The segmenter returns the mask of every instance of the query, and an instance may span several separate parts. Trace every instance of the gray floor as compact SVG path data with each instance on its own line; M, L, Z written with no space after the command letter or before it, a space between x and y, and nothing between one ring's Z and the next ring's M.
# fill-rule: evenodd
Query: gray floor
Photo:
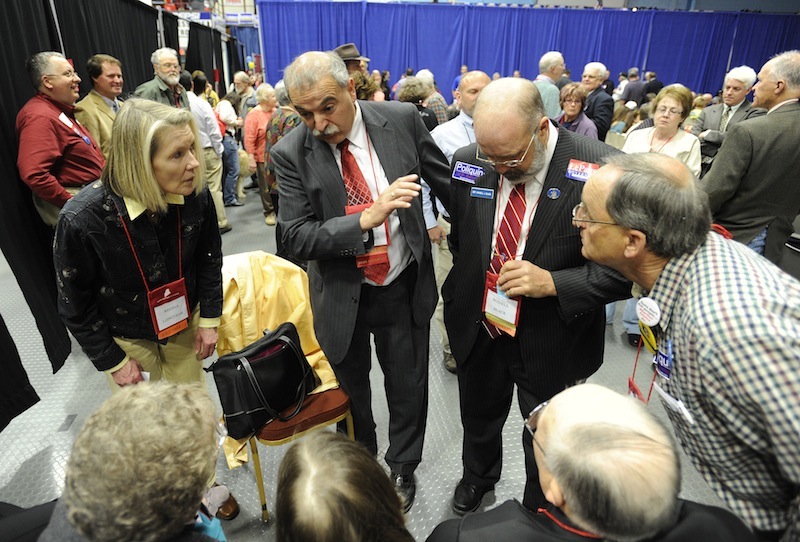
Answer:
M110 394L104 377L96 371L74 341L72 354L62 370L53 376L32 317L4 257L0 261L0 309L16 342L31 381L42 399L38 404L12 422L0 435L0 500L27 507L57 498L62 490L65 465L73 439L88 415ZM440 340L436 326L432 326L430 370L430 404L423 461L417 470L418 488L416 501L408 517L408 527L417 540L423 540L440 521L454 516L449 507L452 491L460 476L460 446L462 434L458 412L457 378L445 371L441 362ZM229 486L239 501L242 511L238 518L223 525L230 541L275 540L272 525L260 522L259 503L251 464L230 472L221 459L218 463L218 479ZM274 227L265 226L256 192L249 191L244 207L226 209L233 231L223 236L223 251L227 254L256 250L275 251ZM519 432L521 419L515 404L504 432L504 472L496 490L485 497L483 506L488 509L510 498L520 498L524 482L524 470ZM613 324L607 326L605 364L590 380L624 392L636 351L621 341L621 304ZM721 504L684 456L683 497L701 502ZM386 429L388 417L380 370L373 370L372 377L379 444L382 453L387 445ZM260 452L268 494L268 503L274 503L276 473L285 448L261 447ZM662 407L655 399L650 406L652 411L663 417ZM648 368L641 372L640 385L646 390ZM216 391L209 375L208 388L216 398Z

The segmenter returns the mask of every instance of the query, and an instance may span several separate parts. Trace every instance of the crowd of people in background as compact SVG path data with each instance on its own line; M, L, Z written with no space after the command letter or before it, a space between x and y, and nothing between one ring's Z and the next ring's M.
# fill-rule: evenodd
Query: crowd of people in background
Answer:
M800 116L800 51L782 52L759 68L740 66L727 71L717 94L699 94L678 82L665 85L654 72L631 67L616 79L602 62L589 62L574 83L561 51L547 51L530 81L516 69L510 78L461 66L451 85L439 85L430 69L407 69L395 83L349 42L327 52L311 51L297 57L273 87L261 74L234 73L232 87L223 93L201 72L184 71L177 51L160 47L149 59L155 75L124 99L122 63L108 54L93 55L85 67L94 89L79 102L77 70L58 52L41 52L27 60L35 95L17 115L18 172L31 191L42 219L54 228L60 316L116 394L79 434L67 473L67 487L46 539L105 539L104 529L119 530L131 503L115 497L131 484L178 491L166 518L156 496L142 509L157 540L225 540L211 518L235 518L239 506L226 487L215 482L211 460L225 435L198 384L205 380L198 361L214 354L221 313L221 235L231 230L225 209L242 206L249 186L258 190L266 226L275 230L278 254L308 269L316 335L352 405L357 445L335 435L315 436L290 449L278 481L279 540L412 540L403 522L414 502L427 416L429 329L432 319L442 328L441 361L459 380L463 475L454 487L452 508L458 516L474 512L502 477L501 434L517 389L527 482L521 501L443 523L429 541L515 539L734 540L796 540L800 533L800 451L797 281L775 268L800 208L795 125ZM633 399L583 382L603 363L604 324L612 319L614 302L625 299L625 342L654 353L655 380L682 448L734 513L679 500L680 468L675 439ZM143 457L125 442L157 445L146 426L176 421L151 406L158 399L193 412L182 429L194 436L186 461L167 472L107 476L117 485L94 488L99 450L117 447L134 463ZM390 413L387 475L380 465L370 400L371 335L380 361ZM159 308L172 290L179 298L179 319L158 319ZM177 453L178 444L168 439L147 453ZM138 385L147 378L181 384Z

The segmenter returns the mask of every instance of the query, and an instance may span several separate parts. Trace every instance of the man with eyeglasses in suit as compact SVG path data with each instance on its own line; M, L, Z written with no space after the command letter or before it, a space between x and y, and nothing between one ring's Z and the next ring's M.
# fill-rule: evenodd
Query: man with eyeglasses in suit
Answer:
M70 63L60 52L44 51L27 58L26 69L32 84L37 92L21 109L16 118L16 131L18 146L17 165L21 179L28 185L33 193L35 207L46 224L55 226L59 212L66 202L85 185L98 179L105 163L101 150L87 129L78 122L74 115L75 104L79 97L79 84L81 80Z
M594 373L602 363L605 331L604 303L629 296L630 283L609 269L589 262L581 256L580 239L572 223L571 210L580 200L585 179L603 156L618 152L610 146L560 128L547 118L539 92L532 82L519 78L506 78L491 82L480 94L473 115L476 143L458 150L452 159L451 230L449 241L455 263L442 289L445 323L457 366L463 429L463 475L454 492L453 510L460 515L478 509L482 498L499 481L501 473L501 432L511 407L513 388L517 386L521 415L527 415L535 405ZM539 484L530 438L522 440L526 456L527 480L523 504L533 510L545 503ZM509 242L508 230L516 230L515 242Z

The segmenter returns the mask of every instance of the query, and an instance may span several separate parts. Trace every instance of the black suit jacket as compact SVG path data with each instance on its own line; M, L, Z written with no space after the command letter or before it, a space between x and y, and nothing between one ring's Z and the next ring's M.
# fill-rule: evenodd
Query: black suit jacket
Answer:
M356 256L367 251L359 224L359 214L345 215L347 196L341 175L329 145L313 136L303 124L280 140L270 153L274 161L280 200L278 219L282 229L282 240L288 252L301 260L307 260L311 300L317 337L329 360L335 364L341 362L348 350L355 325L364 272L356 266ZM433 140L414 106L406 102L359 102L368 134L390 183L400 176L415 172L425 179L437 197L448 207L449 198L448 161ZM397 211L403 233L419 269L411 303L415 323L422 325L430 320L438 298L433 272L430 243L422 214L421 198L414 199L410 208Z
M606 302L630 296L630 283L615 271L586 260L581 254L580 231L572 225L571 210L580 201L584 183L566 178L565 173L570 159L598 163L603 156L620 152L605 144L551 125L549 129L558 129L559 137L545 180L524 253L522 258L552 272L558 295L539 299L523 298L517 334L523 357L535 370L529 376L539 397L550 397L562 389L565 384L591 375L602 364L605 320L603 306ZM499 175L486 165L475 160L475 143L456 152L452 162L472 163L486 171L473 185L453 179L450 214L452 223L449 245L454 258L454 265L442 289L445 322L453 354L459 362L465 360L482 330L482 307L485 277L490 262ZM493 189L493 199L471 197L472 186ZM552 200L547 194L549 189L557 189L559 196Z
M610 126L613 114L614 102L611 96L605 93L601 88L599 88L589 94L584 112L595 124L597 128L599 141L604 141Z

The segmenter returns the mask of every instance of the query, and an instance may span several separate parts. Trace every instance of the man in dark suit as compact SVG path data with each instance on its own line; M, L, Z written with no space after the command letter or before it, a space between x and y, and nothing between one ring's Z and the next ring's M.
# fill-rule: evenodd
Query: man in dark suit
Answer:
M700 184L708 195L714 221L728 229L736 240L746 244L775 263L779 262L783 245L792 233L792 222L800 211L800 186L797 175L797 165L800 161L800 146L792 135L800 124L800 76L800 51L788 51L774 57L765 64L758 75L759 82L755 85L753 106L767 109L768 113L764 116L738 123L729 130L711 169Z
M756 72L748 66L740 66L730 70L725 78L722 99L723 103L718 104L704 108L692 128L691 133L699 138L701 142L702 164L700 179L707 173L725 137L726 132L735 124L748 118L765 115L766 111L760 108L753 108L746 98L756 80Z
M664 85L661 81L657 79L657 73L652 71L647 71L645 74L646 83L644 89L645 97L649 94L653 94L656 95L663 89ZM647 101L645 98L645 103Z
M587 100L584 112L595 124L597 128L599 141L604 141L610 126L613 114L614 102L611 96L604 92L601 86L606 77L606 66L599 62L591 62L584 67L581 83L587 94Z
M450 246L455 264L442 289L445 311L445 323L457 363L463 431L463 476L455 491L453 509L460 514L476 510L484 494L491 490L501 475L501 432L511 404L514 384L518 386L518 399L523 418L539 403L595 372L602 362L604 341L604 303L629 296L631 284L610 269L588 262L582 257L579 233L573 225L571 212L580 201L584 181L603 156L619 152L607 145L559 128L547 119L539 93L529 80L500 79L487 86L480 95L473 117L477 143L458 150L453 157ZM524 437L527 477L524 505L532 509L546 505L539 486L530 437ZM504 232L514 219L520 226L515 247Z
M637 107L643 103L645 95L645 83L639 79L639 70L635 67L631 67L627 73L628 81L620 97L620 101L627 103L628 101L632 101L636 102Z
M351 398L357 440L377 455L369 376L371 361L370 334L374 336L378 360L384 372L386 394L390 411L389 446L385 458L407 511L414 500L416 485L413 473L421 459L427 412L429 325L437 300L430 244L422 212L418 179L421 174L447 208L449 201L448 162L430 136L413 105L394 102L357 102L353 83L341 58L332 52L309 52L298 57L285 71L284 82L293 105L304 122L272 148L281 204L278 219L285 249L298 260L307 260L315 331L341 385Z

